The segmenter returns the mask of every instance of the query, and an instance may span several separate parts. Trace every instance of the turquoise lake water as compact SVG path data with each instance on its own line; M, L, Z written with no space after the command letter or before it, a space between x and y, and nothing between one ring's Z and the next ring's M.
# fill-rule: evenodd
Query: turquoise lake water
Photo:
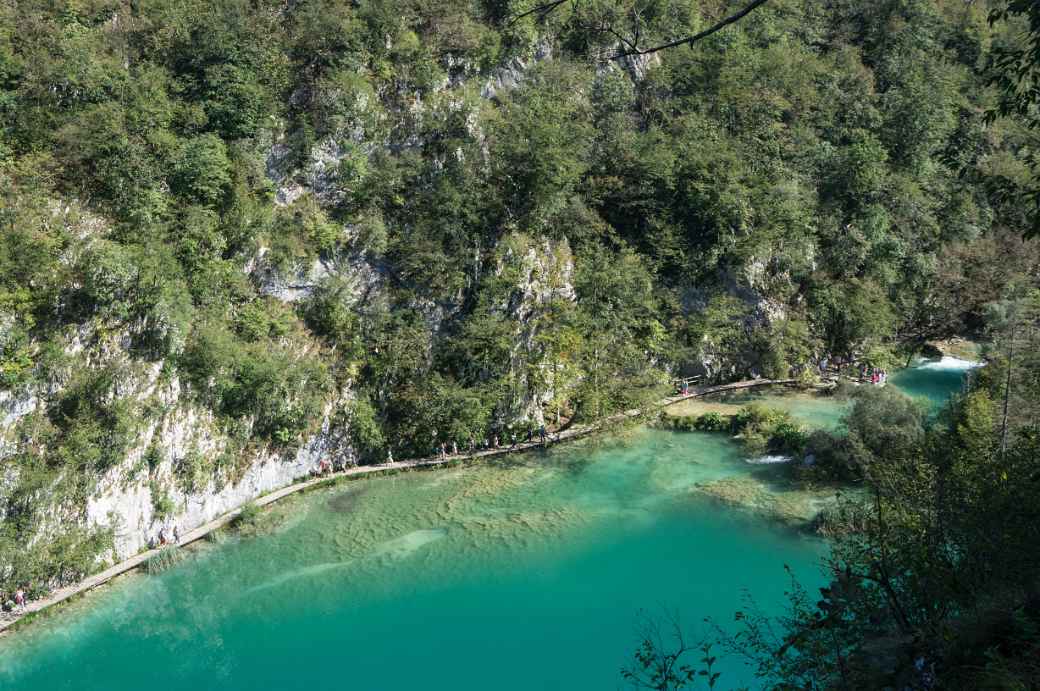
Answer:
M912 367L894 372L890 378L890 382L911 396L926 399L935 409L941 406L953 395L961 391L964 385L965 373L978 364L951 357L945 357L940 360L919 360Z
M622 689L620 671L635 650L641 610L655 617L674 610L692 639L705 631L705 616L727 627L749 591L764 611L780 613L789 584L785 564L809 587L822 582L817 567L825 546L819 540L713 501L692 490L697 483L749 472L737 446L723 436L639 430L618 441L578 445L550 454L529 454L493 464L356 481L308 494L273 510L285 518L271 534L192 549L184 562L161 575L128 577L0 643L0 688L17 690L358 689ZM894 383L913 394L944 397L959 388L964 369L922 366L892 378ZM723 657L721 688L756 684L742 661Z

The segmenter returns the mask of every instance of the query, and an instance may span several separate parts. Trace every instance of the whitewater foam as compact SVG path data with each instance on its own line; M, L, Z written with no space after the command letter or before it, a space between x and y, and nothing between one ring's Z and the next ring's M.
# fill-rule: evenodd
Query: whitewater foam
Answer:
M950 356L943 355L940 360L934 360L922 361L918 366L919 369L927 370L950 371L964 371L983 366L981 362L966 360Z
M755 458L747 459L747 463L756 465L761 464L778 464L787 463L793 460L791 456L779 455L765 455Z

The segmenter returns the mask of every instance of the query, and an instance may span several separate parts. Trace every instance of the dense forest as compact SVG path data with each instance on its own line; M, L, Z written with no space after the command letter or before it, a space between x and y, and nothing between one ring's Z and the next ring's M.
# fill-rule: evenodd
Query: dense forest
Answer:
M90 571L112 549L113 529L84 519L102 478L146 483L156 518L176 514L179 498L236 482L258 453L291 454L313 435L343 432L355 463L429 454L433 446L598 418L656 397L681 373L721 382L754 376L810 378L824 359L897 366L933 340L961 336L993 340L992 364L935 428L907 414L915 428L883 448L855 448L859 466L886 467L874 517L836 556L854 565L861 540L937 547L897 556L909 601L897 620L899 636L948 636L953 621L999 577L1002 597L1036 586L1036 535L1000 516L1036 510L1036 479L1014 484L1036 457L1037 366L1020 363L1011 422L1000 411L1012 363L1035 355L1027 305L1037 284L1038 246L1033 239L1035 106L1015 101L1017 82L998 79L1019 62L1020 13L990 24L989 15L1009 3L954 0L773 0L705 39L643 54L638 50L696 34L744 5L723 0L575 0L541 8L525 0L38 0L0 0L0 389L6 417L0 438L0 584L55 585ZM157 432L173 406L189 406L220 434L219 451L168 456ZM845 653L814 633L799 640L801 667L763 670L788 680L843 679ZM985 544L999 525L1023 561L994 576ZM850 640L886 606L882 592L870 588L840 633ZM882 506L901 515L881 521Z

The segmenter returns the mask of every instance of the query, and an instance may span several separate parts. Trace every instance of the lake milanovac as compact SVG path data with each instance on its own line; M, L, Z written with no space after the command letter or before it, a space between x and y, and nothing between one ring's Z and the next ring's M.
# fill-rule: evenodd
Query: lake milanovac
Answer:
M727 628L749 593L763 612L781 614L791 582L784 565L808 588L820 586L824 542L802 531L726 505L695 491L697 484L750 472L738 445L724 435L639 429L620 439L582 443L548 453L516 455L488 464L359 480L312 492L272 509L285 515L274 531L254 538L234 538L188 550L187 559L159 575L127 577L0 642L0 687L6 691L270 689L344 690L451 689L467 690L608 689L623 687L620 671L638 646L641 618L676 613L692 641L709 632L705 617ZM937 405L960 387L968 362L923 362L893 376L892 383ZM757 686L751 670L741 659L719 656L720 687Z

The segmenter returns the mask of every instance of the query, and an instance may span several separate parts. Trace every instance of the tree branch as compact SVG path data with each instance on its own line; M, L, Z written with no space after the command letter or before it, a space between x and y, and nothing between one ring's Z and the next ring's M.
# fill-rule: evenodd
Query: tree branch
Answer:
M553 1L537 6L531 9L516 15L508 22L511 25L524 18L533 14L539 14L543 17L562 5L572 0L553 0Z
M722 20L711 27L694 35L642 50L630 50L617 53L610 58L615 60L634 55L648 55L666 49L682 45L695 43L738 21L759 7L765 4L769 0L754 0L740 11ZM562 4L558 2L554 4Z

